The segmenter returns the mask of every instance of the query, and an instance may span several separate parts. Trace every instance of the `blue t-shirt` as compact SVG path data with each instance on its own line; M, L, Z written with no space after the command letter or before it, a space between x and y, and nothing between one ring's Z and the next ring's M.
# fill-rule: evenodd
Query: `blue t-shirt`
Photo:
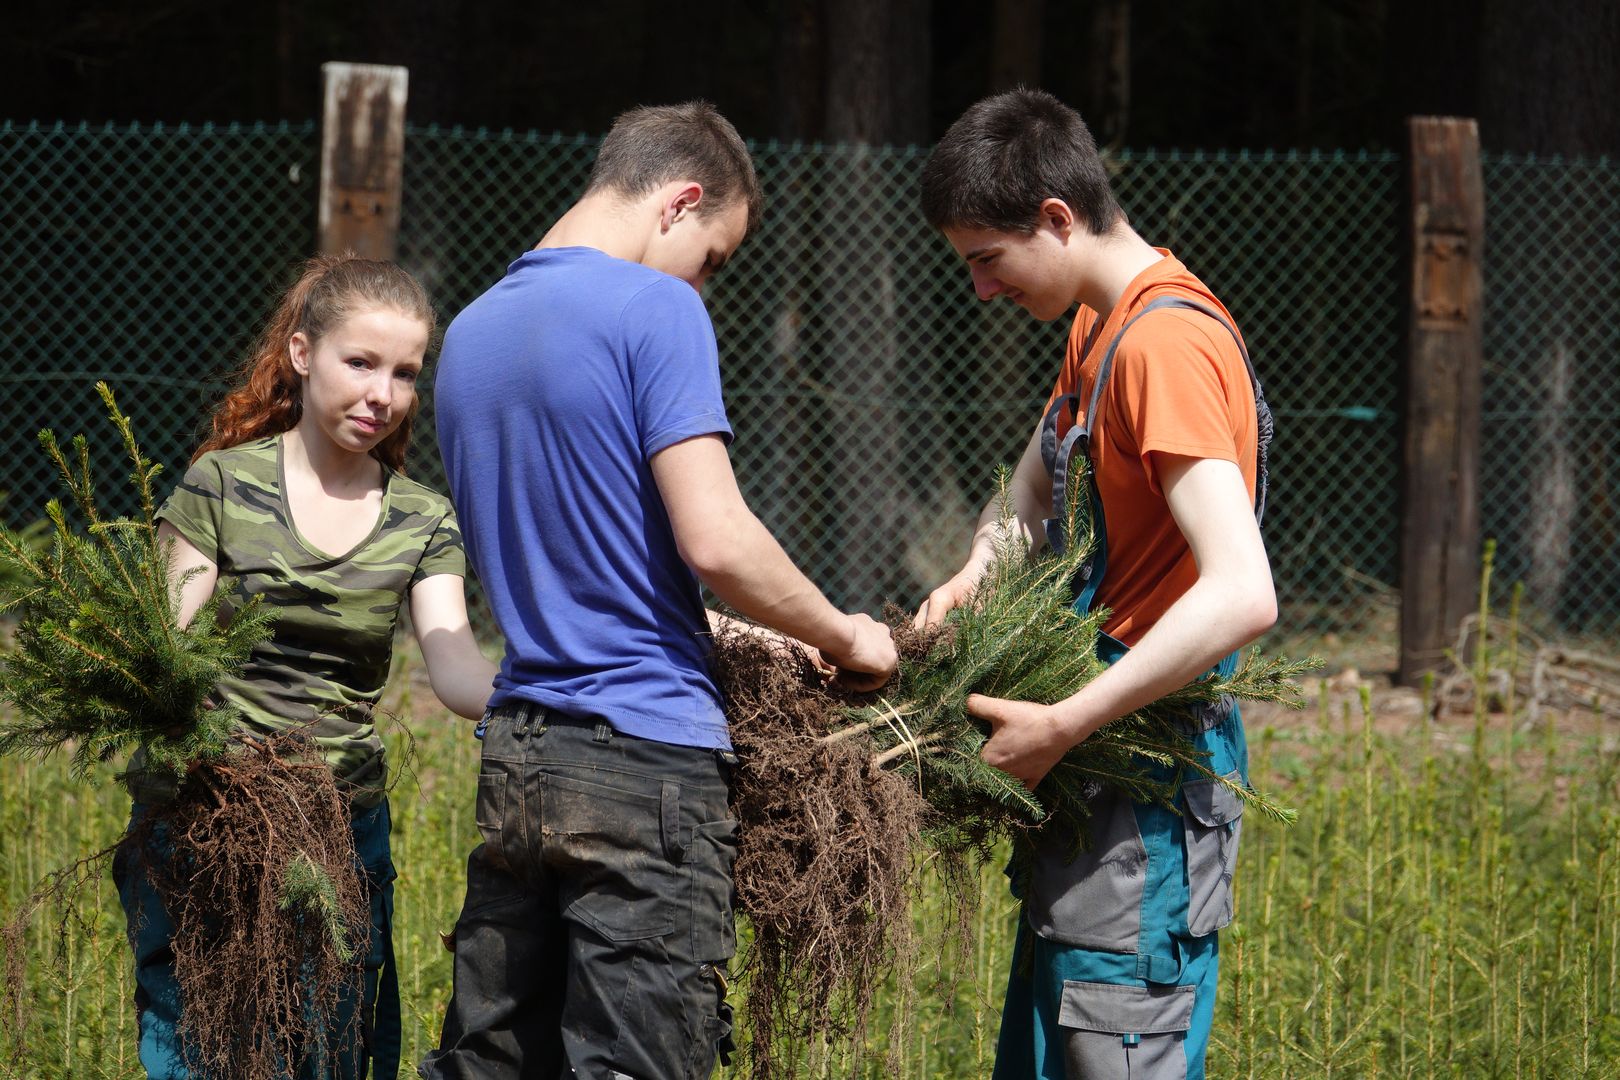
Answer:
M466 547L507 643L491 704L520 697L580 718L602 718L622 733L688 746L730 748L722 701L709 670L707 626L698 581L679 556L667 513L649 467L650 457L681 440L712 433L732 438L722 399L717 347L710 319L697 291L678 279L590 248L555 248L528 252L511 265L505 278L467 307L447 329L434 388L439 443Z

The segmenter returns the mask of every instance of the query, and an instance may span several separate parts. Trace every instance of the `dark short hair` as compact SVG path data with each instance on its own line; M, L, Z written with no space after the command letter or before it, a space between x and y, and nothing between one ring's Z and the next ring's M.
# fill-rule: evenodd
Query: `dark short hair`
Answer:
M1041 203L1050 197L1064 200L1093 234L1106 234L1123 215L1110 187L1109 178L1090 131L1078 113L1045 91L1021 88L982 99L956 120L932 152L923 171L921 199L925 217L935 228L968 227L1029 234L1036 228Z
M699 214L725 210L742 198L748 209L748 232L755 231L764 205L762 192L748 149L733 125L706 101L692 101L676 105L636 107L619 115L602 141L586 191L608 189L635 198L673 180L694 180L703 186L704 198L698 205Z

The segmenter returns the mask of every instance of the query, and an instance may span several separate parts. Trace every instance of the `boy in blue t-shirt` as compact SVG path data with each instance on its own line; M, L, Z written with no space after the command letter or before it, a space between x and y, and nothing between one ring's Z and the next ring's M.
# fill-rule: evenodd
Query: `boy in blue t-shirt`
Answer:
M476 819L484 841L468 858L468 895L455 931L455 985L439 1047L422 1063L423 1076L707 1076L730 1034L724 968L735 949L730 904L736 825L728 810L730 746L721 698L707 666L707 623L698 580L743 614L818 649L852 687L877 687L897 663L886 625L837 611L797 569L742 500L726 454L731 432L722 399L716 339L699 291L757 223L762 197L752 163L736 130L708 104L698 102L625 112L604 140L585 194L497 284L463 311L447 330L435 386L438 436L467 549L507 644L486 720Z

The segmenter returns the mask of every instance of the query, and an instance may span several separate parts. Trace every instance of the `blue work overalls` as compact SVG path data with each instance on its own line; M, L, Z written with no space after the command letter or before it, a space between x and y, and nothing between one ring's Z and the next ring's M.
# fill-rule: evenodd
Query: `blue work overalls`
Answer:
M995 1080L1162 1080L1203 1077L1218 976L1217 931L1232 918L1231 884L1241 821L1241 803L1236 795L1210 778L1180 780L1174 809L1135 802L1106 787L1092 801L1089 849L1076 854L1072 835L1038 835L998 1042ZM1160 307L1198 310L1222 323L1238 342L1254 388L1258 426L1256 518L1263 513L1272 418L1241 339L1221 313L1188 299L1166 296L1151 302L1116 334L1101 362L1086 413L1058 444L1055 427L1060 413L1079 404L1072 393L1055 402L1042 423L1041 449L1053 482L1054 511L1065 507L1068 464L1077 448L1087 461L1099 401L1121 339L1133 323ZM1244 729L1235 702L1228 698L1187 715L1185 729L1216 773L1248 783ZM1099 489L1087 471L1096 551L1077 576L1075 610L1089 611L1107 568L1106 531ZM1098 642L1098 657L1111 665L1128 647L1105 633ZM1060 521L1046 526L1054 550L1064 545ZM1233 652L1216 669L1229 674L1238 662ZM1099 319L1083 350L1088 353L1103 320Z

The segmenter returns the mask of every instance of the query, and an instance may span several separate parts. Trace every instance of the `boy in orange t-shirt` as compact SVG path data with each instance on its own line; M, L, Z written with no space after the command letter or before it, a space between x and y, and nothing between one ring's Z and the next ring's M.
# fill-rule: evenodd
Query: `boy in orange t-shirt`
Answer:
M992 725L983 758L1034 788L1064 753L1104 725L1225 664L1276 620L1275 594L1258 526L1270 418L1231 316L1202 282L1167 252L1145 243L1120 212L1090 133L1079 115L1043 91L1019 90L984 99L961 116L932 153L923 176L923 211L969 265L979 299L1006 296L1042 321L1056 320L1080 303L1055 391L1011 479L1014 525L1032 546L1064 539L1050 524L1072 455L1089 459L1104 541L1074 602L1111 609L1098 652L1112 666L1081 691L1054 706L973 696L968 709ZM1218 974L1218 929L1231 918L1231 878L1242 809L1229 791L1207 779L1183 782L1171 811L1103 789L1093 802L1091 849L1071 858L1074 837L1044 836L1024 903L1024 922L1005 1004L996 1065L997 1078L1203 1077ZM1186 716L1186 733L1211 754L1212 769L1247 781L1247 758L1240 714L1228 703ZM994 502L983 511L965 567L930 594L916 620L935 623L970 594L992 557L1001 521Z

